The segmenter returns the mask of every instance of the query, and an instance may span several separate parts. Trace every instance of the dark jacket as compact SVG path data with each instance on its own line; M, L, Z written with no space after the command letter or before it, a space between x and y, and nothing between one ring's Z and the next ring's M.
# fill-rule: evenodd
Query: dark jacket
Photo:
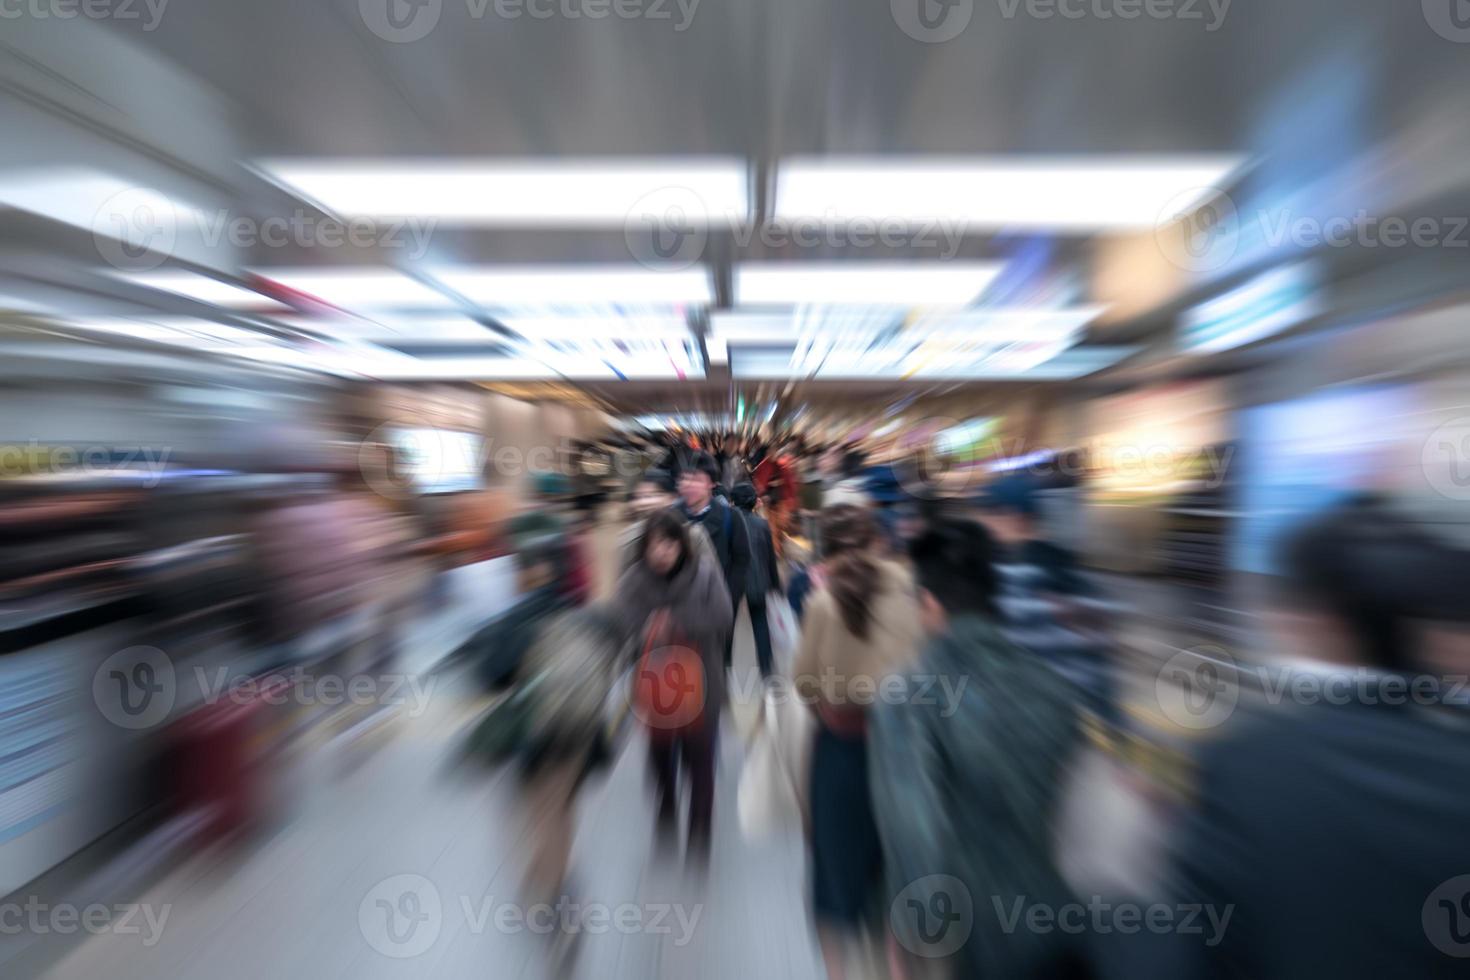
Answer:
M1010 641L1031 652L1074 684L1086 695L1088 704L1104 721L1119 723L1114 679L1110 661L1110 642L1102 625L1113 612L1106 599L1088 594L1087 584L1070 553L1058 546L1034 540L1015 549L995 564L1000 586L996 601L1002 631Z
M643 561L639 561L620 578L610 610L625 642L641 644L645 629L653 613L662 608L669 608L674 626L697 648L704 669L707 705L720 705L724 699L724 646L733 624L733 607L716 566L694 553L687 557L672 577L657 576Z
M1220 943L1207 949L1198 935L1172 937L1166 962L1132 974L1178 978L1353 978L1465 976L1468 960L1447 955L1435 942L1470 954L1470 878L1441 887L1470 869L1470 722L1465 707L1350 702L1267 707L1231 720L1235 733L1208 744L1198 762L1196 804L1177 841L1171 900L1235 907Z
M800 569L792 575L787 590L787 598L798 624L803 620L805 603L815 586L812 567L808 566Z
M764 604L768 592L782 589L778 563L768 522L754 513L736 509L735 518L742 523L746 533L749 555L746 596L753 604Z
M703 526L713 546L733 609L745 597L746 579L750 558L750 553L740 516L728 502L718 497L712 497L710 507L697 518L691 516L682 500L675 508L685 519Z
M992 623L978 617L957 617L946 634L931 641L913 675L912 697L882 700L870 713L869 752L874 809L882 842L890 902L902 895L928 908L939 898L956 908L965 896L915 895L915 887L944 887L940 875L960 879L973 905L973 931L957 956L952 977L1057 977L1077 955L1076 938L1057 931L1004 930L994 902L1010 909L1017 901L1058 907L1074 900L1054 862L1051 832L1067 768L1081 746L1081 727L1072 686L1029 653L1011 644ZM901 941L912 950L923 941L924 922L894 920ZM936 677L951 684L951 694L932 682Z

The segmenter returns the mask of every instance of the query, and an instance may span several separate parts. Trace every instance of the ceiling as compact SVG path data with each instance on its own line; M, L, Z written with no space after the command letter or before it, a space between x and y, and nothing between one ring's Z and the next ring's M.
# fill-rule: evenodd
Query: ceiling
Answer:
M197 0L162 6L157 22L21 22L0 39L0 124L19 136L0 150L0 305L70 319L118 340L182 344L230 354L245 330L255 357L283 365L404 378L355 368L365 355L436 360L427 376L444 381L483 344L485 369L464 371L465 380L538 380L541 374L500 376L485 357L530 358L619 409L730 402L732 386L788 381L787 390L892 393L1034 383L1088 376L1151 346L1168 322L1122 309L1095 284L1099 256L1138 228L968 226L941 255L909 237L857 246L841 236L800 243L748 229L770 227L780 185L800 158L1096 160L1217 155L1245 162L1231 172L1303 179L1426 119L1442 128L1470 73L1465 47L1438 36L1415 6L1389 0L1176 0L1171 18L1123 20L1099 0L952 0L858 4L845 0L622 0L644 17L590 17L600 0ZM608 333L563 347L517 330L515 317L545 312L546 301L519 308L465 295L443 270L637 263L643 258L624 225L438 221L416 251L367 242L176 243L156 271L197 278L212 292L183 298L120 270L91 222L6 199L7 187L81 168L259 227L271 215L336 216L331 208L280 185L275 163L365 159L428 163L732 160L744 184L748 222L710 228L692 267L708 277L709 298L630 307L585 296L552 305L554 314L604 318ZM802 367L782 343L720 358L719 314L742 311L737 277L754 263L873 262L932 268L940 261L992 265L999 273L962 305L1001 311L1100 309L1057 349L1092 352L1081 373L972 371L927 378L890 346L924 319L904 303L852 349L872 361L892 356L892 378ZM360 309L291 285L303 272L387 268L440 294L428 307ZM849 311L796 304L780 308L803 321L792 346L848 328ZM913 2L969 20L957 37L931 44L912 37ZM671 316L688 326L688 342L650 339L650 322ZM432 30L414 40L394 41L388 8ZM247 309L213 295L219 284L257 291ZM661 380L637 380L639 357L660 363ZM1125 264L1123 283L1155 274Z
M706 154L746 156L762 163L793 154L1125 153L1234 152L1250 144L1259 111L1318 51L1371 41L1372 55L1360 65L1384 96L1406 95L1441 70L1463 75L1463 51L1432 35L1417 12L1391 0L1232 0L1219 21L1205 0L1180 0L1179 9L1200 19L1033 19L1015 4L998 0L958 0L973 13L963 33L939 45L917 42L900 31L889 3L854 4L848 0L686 0L687 19L676 0L649 0L644 9L668 19L498 17L490 0L428 0L439 11L436 29L412 43L387 43L371 32L364 14L375 0L197 1L171 6L152 33L111 24L131 42L163 56L223 95L239 119L239 147L248 157L447 155L553 156Z

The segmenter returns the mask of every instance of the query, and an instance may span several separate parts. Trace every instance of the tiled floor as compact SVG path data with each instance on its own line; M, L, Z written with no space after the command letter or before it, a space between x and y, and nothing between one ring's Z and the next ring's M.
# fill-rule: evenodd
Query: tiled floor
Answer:
M363 755L363 747L320 749L302 757L293 775L287 813L276 835L228 857L196 858L136 898L162 920L161 938L110 933L90 938L45 974L57 978L109 976L110 980L335 980L339 978L537 978L549 975L546 938L513 926L496 927L500 904L517 902L524 831L514 778L450 771L445 760L472 707L468 698L436 697L421 719L401 718L378 736L382 741L353 769L346 754ZM705 977L815 978L822 974L804 905L804 849L798 835L753 843L742 839L735 817L735 797L743 744L727 715L722 746L715 844L707 879L685 871L677 860L653 852L652 811L640 742L630 745L610 771L587 785L581 798L574 866L580 900L606 905L610 919L603 933L585 935L570 975L600 980ZM424 913L438 897L438 914L419 923L423 931L401 945L383 940L387 911L376 901L401 899L408 881ZM742 627L736 656L753 662L748 626Z

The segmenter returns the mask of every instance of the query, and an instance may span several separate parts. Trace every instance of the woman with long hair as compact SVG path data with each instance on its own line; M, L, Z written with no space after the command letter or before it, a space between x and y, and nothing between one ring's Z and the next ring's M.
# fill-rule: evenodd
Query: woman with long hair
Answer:
M918 655L922 638L920 614L912 578L902 566L877 557L878 527L868 510L855 505L839 505L822 512L822 536L825 573L821 584L807 600L799 649L792 672L796 691L818 716L809 782L813 913L829 979L843 980L848 942L860 931L869 900L881 884L881 849L869 794L866 737L868 711L885 687L885 679L900 671Z
M679 769L687 771L691 781L688 847L699 861L707 859L711 833L719 712L724 700L725 681L724 650L733 619L730 597L717 562L691 545L691 531L683 518L665 509L647 518L636 562L620 579L611 611L617 617L627 638L635 640L643 652L635 677L635 708L650 734L650 764L658 782L660 837L673 838Z

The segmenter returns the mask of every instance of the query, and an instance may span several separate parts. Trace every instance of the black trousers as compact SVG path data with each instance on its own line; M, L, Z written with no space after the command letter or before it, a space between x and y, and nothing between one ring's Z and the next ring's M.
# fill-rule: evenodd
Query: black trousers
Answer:
M689 818L689 845L691 849L708 849L712 824L718 732L718 712L711 712L700 728L670 735L654 732L650 747L650 765L656 777L659 803L658 818L661 825L672 826L677 813L679 769L686 771L691 781L691 800Z
M759 600L748 603L760 673L763 678L769 678L774 673L773 656L766 602L763 595Z

